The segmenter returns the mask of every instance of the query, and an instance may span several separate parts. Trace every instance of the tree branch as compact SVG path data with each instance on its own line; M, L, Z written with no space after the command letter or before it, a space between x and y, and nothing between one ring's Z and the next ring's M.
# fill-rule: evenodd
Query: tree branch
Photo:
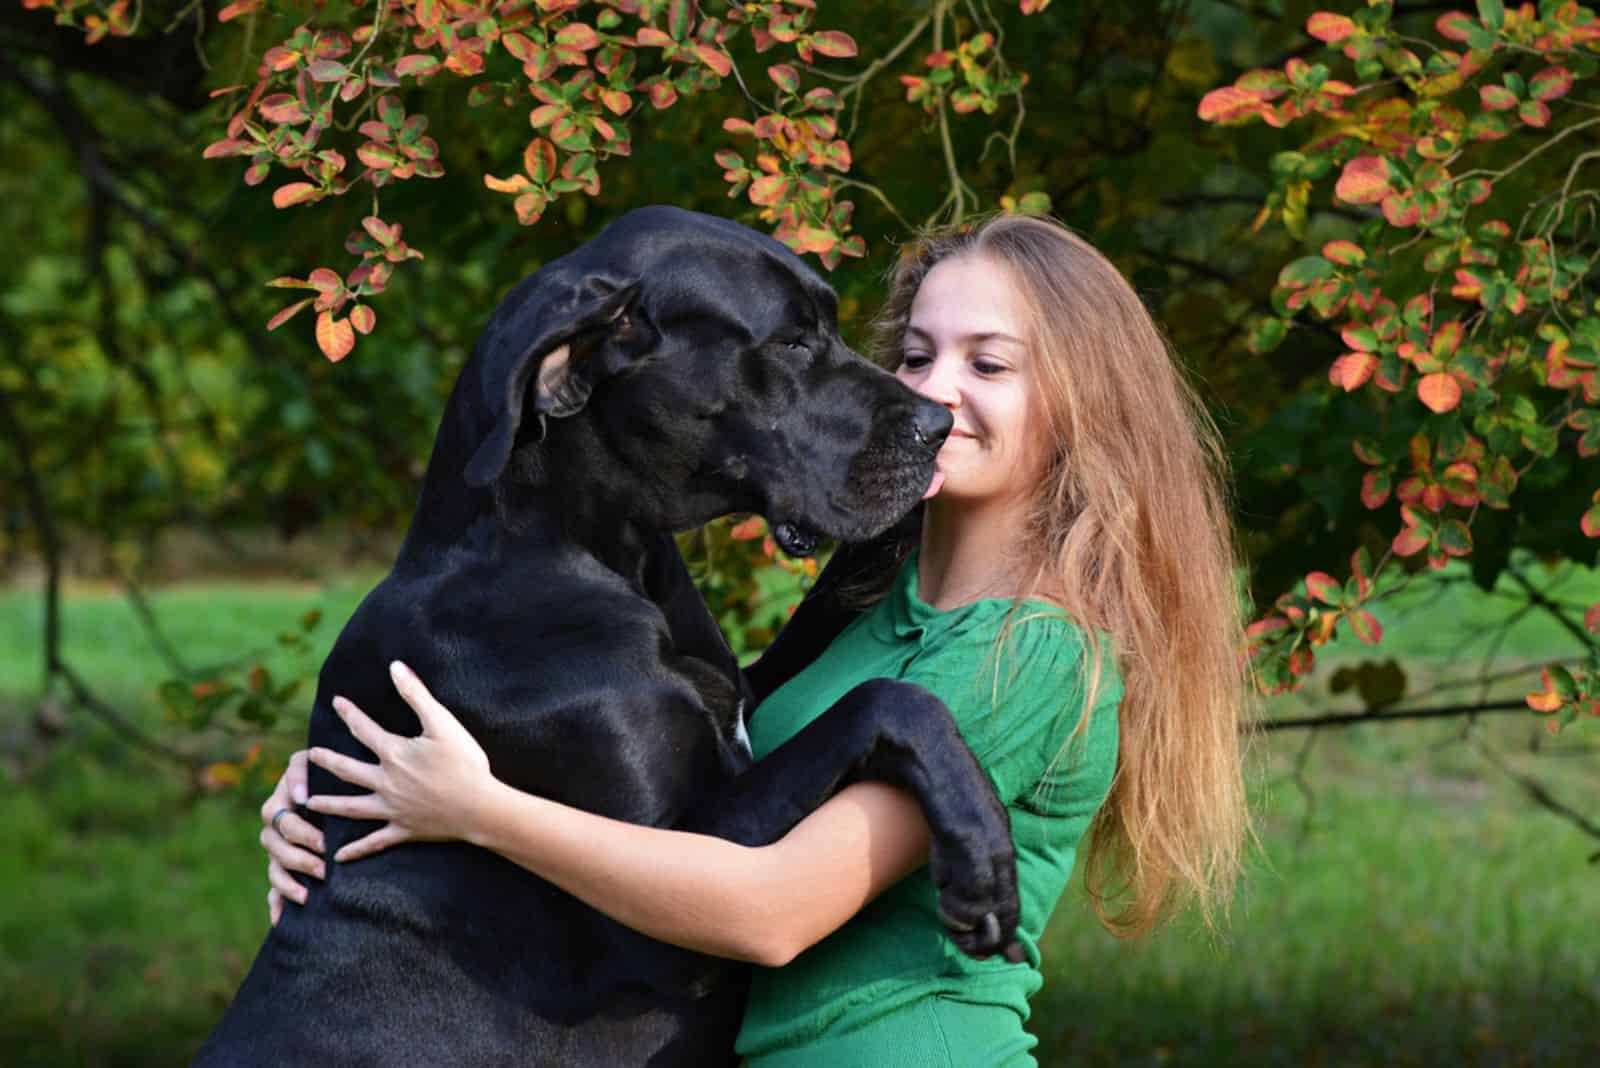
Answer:
M1518 711L1533 715L1524 700L1504 701L1419 708L1394 711L1366 711L1347 713L1331 713L1300 717L1291 717L1259 720L1248 729L1272 731L1352 725L1362 723L1381 723L1427 719L1460 717L1486 713L1500 713Z

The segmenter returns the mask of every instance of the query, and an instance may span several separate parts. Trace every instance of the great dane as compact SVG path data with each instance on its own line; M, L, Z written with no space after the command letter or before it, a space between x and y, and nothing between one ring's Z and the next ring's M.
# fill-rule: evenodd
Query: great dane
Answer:
M494 311L446 406L411 527L391 573L363 600L321 669L308 742L371 761L330 708L333 695L346 694L387 730L415 735L418 720L393 690L385 665L403 658L485 747L495 776L518 788L633 823L697 830L751 845L773 842L846 783L869 778L894 782L917 796L933 830L931 865L949 935L972 954L1015 953L1016 873L1006 814L938 699L911 684L878 680L859 686L776 753L752 765L741 713L810 659L850 617L833 590L849 551L832 564L766 658L744 675L691 582L671 535L730 512L761 513L786 552L808 553L821 535L865 542L911 510L929 485L950 417L842 344L832 290L777 241L728 221L665 207L638 209L516 286ZM195 1063L204 1066L706 1066L730 1064L748 978L745 967L662 944L624 928L499 856L462 843L407 844L349 864L332 863L303 908L287 908ZM330 854L376 824L318 816ZM360 792L313 767L312 793Z

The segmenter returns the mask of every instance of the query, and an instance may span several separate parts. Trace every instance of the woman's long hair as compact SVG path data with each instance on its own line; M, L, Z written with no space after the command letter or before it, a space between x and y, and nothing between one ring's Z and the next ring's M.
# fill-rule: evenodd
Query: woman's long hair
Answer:
M1230 897L1249 832L1240 735L1247 689L1242 654L1243 609L1225 490L1228 464L1216 428L1135 291L1110 262L1081 238L1053 220L999 214L965 228L929 233L906 247L891 275L888 298L874 325L879 361L897 366L915 292L934 265L951 256L980 256L1008 271L1026 309L1038 407L1053 441L1048 466L1031 503L1027 551L1034 571L1021 596L1043 596L1059 604L1084 627L1093 663L1075 734L1082 730L1095 700L1102 654L1095 627L1111 634L1124 689L1119 712L1119 752L1113 788L1090 829L1084 877L1102 923L1116 934L1141 934L1162 919L1174 904L1195 903L1209 922Z

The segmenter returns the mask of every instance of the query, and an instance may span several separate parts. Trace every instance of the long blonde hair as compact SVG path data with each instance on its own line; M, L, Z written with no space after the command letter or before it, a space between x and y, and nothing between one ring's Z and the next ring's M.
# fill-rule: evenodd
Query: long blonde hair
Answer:
M1083 625L1094 663L1075 734L1084 728L1098 688L1101 653L1095 627L1111 634L1124 691L1119 710L1119 748L1114 785L1090 828L1084 876L1101 922L1117 935L1147 932L1178 904L1196 904L1209 923L1230 898L1250 829L1242 767L1246 685L1237 565L1225 492L1228 468L1219 433L1135 291L1104 256L1057 221L999 214L963 228L930 232L906 247L892 272L888 297L874 324L877 356L897 365L915 293L933 266L952 255L979 255L1008 270L1026 308L1040 405L1054 447L1030 508L1029 545L1037 558L1022 597L1045 593Z

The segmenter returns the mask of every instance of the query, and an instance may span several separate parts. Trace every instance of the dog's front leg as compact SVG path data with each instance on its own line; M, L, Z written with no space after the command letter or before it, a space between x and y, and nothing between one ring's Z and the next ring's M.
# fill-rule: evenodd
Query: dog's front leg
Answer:
M974 957L1004 952L1009 959L1021 960L1021 948L1014 938L1020 911L1014 850L1007 813L941 700L914 683L878 679L857 686L790 740L704 801L685 827L752 846L773 843L842 788L856 781L881 780L906 789L919 800L931 829L930 873L939 892L941 916L957 946Z

